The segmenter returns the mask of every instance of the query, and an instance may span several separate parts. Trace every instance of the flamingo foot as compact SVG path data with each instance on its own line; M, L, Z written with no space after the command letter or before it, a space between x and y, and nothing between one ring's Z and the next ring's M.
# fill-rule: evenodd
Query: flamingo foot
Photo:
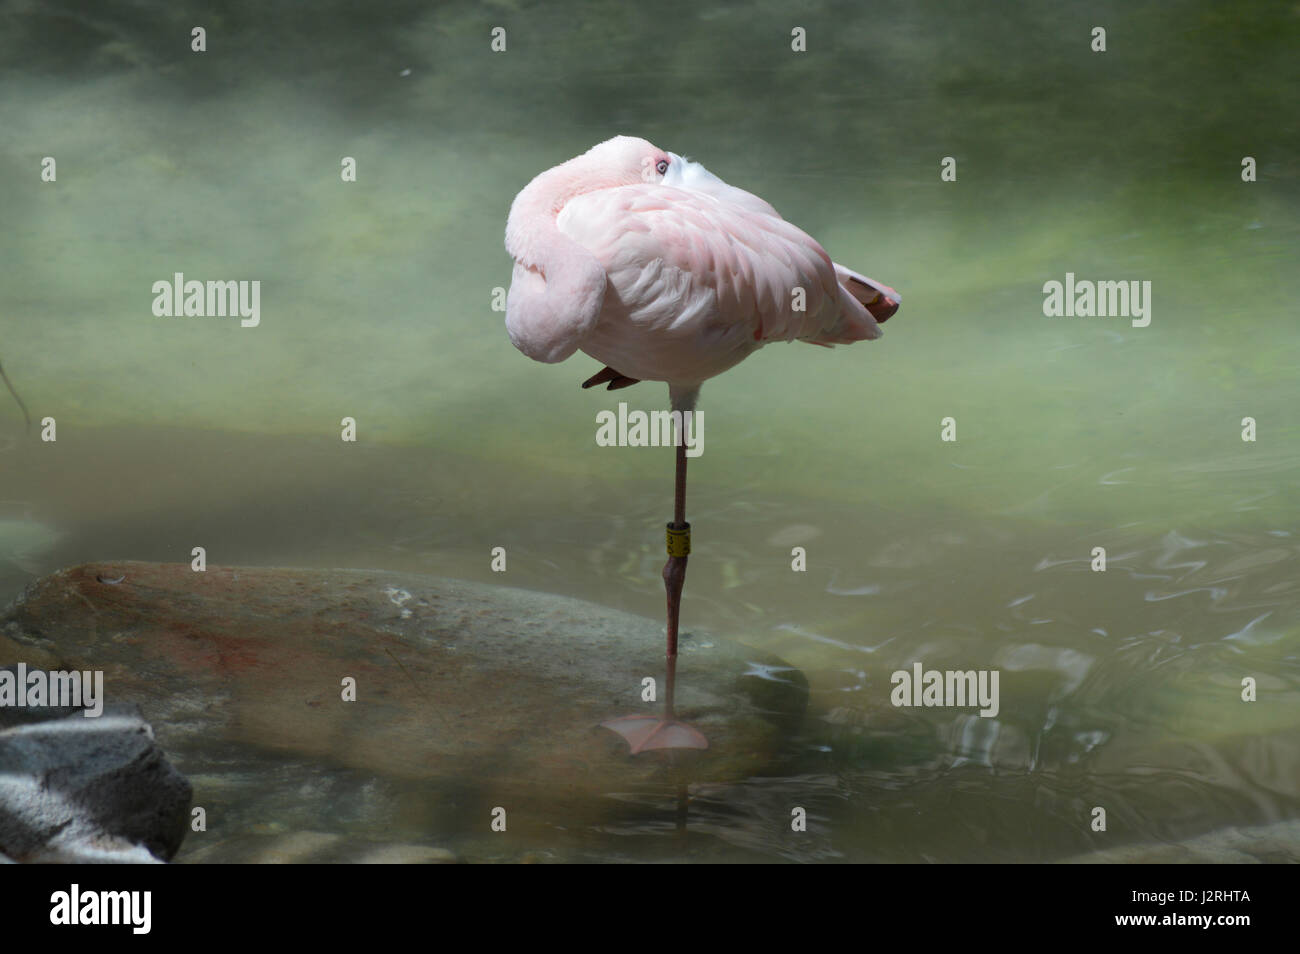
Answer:
M639 383L640 379L634 379L623 375L607 365L600 371L583 382L581 386L585 389L608 382L607 390L618 390Z
M619 734L629 743L631 754L656 749L706 749L710 746L704 735L687 724L651 715L636 715L605 721L600 725Z

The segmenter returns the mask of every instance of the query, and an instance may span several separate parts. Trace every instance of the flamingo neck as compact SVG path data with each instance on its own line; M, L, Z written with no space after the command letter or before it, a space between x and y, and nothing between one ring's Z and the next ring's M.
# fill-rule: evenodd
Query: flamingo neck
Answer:
M596 177L596 170L590 168L591 160L584 154L537 175L515 198L507 221L506 238L507 251L518 261L533 266L545 258L547 250L556 246L560 234L556 220L563 207L575 197L592 190L590 184Z

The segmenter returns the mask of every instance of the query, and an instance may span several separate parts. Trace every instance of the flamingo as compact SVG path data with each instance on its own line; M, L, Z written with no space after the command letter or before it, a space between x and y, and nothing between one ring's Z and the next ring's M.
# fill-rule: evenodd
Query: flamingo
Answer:
M580 350L605 366L581 384L617 390L645 380L666 382L673 412L694 412L702 382L724 372L770 342L797 340L828 347L881 337L880 325L898 310L900 297L893 289L833 262L819 242L784 220L766 200L721 181L701 165L635 137L617 136L536 176L513 200L506 227L505 247L515 261L504 320L511 341L520 352L539 362L558 363ZM634 715L601 723L626 739L633 754L654 749L705 749L709 744L701 732L675 717L674 698L680 603L689 551L689 524L685 521L686 442L679 426L676 444L674 520L667 525L668 559L663 571L667 599L665 700L662 716Z

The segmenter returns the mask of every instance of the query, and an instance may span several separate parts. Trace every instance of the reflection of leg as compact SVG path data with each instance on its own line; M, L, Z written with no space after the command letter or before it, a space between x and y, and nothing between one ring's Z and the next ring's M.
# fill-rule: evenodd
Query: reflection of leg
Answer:
M671 720L674 716L674 701L680 604L686 569L687 557L671 556L665 566L663 572L667 596L667 638L665 704L665 718Z

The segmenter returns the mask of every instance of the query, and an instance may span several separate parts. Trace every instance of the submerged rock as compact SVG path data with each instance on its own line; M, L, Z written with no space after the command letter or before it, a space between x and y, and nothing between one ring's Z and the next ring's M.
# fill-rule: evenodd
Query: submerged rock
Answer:
M642 678L654 677L663 692L663 624L569 598L503 587L380 571L209 568L126 562L78 566L33 583L0 621L0 637L64 668L104 670L106 698L139 703L157 728L159 740L200 789L196 804L219 803L251 824L247 805L289 795L267 791L267 769L283 766L284 781L317 820L348 813L355 832L369 831L393 814L420 814L410 806L412 785L442 792L433 826L471 823L488 832L487 808L498 806L543 825L591 820L591 800L616 808L607 795L646 786L743 779L773 759L785 735L799 725L807 699L806 681L778 659L722 639L682 639L677 688L678 715L706 733L709 750L629 754L626 742L598 724L617 715L658 712L662 703L641 701ZM349 805L390 800L392 809L340 808L339 792ZM195 833L186 849L197 851L212 839ZM281 802L259 821L285 816ZM355 680L355 702L344 698Z
M320 864L343 863L372 864L450 864L459 861L453 852L434 846L396 842L384 843L378 839L369 841L361 837L347 838L340 834L302 830L278 836L264 835L240 835L195 851L185 860L204 863L259 863L282 864L299 863Z
M1129 844L1063 859L1065 863L1100 864L1238 864L1242 863L1289 864L1300 863L1300 821L1288 820L1260 826L1228 827L1178 842Z

